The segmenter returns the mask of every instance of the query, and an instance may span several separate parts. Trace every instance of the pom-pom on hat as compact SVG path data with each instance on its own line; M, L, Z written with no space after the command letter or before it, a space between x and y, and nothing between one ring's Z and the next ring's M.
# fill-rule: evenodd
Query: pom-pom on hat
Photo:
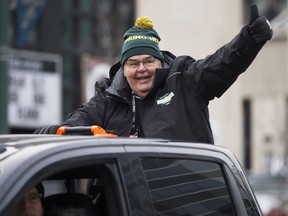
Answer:
M125 40L123 45L122 48L122 52L120 62L123 67L126 61L126 60L132 56L137 55L146 54L151 55L160 60L163 61L164 59L163 55L162 55L158 45L161 39L157 32L153 29L153 22L147 17L138 17L135 23L135 26L131 28L124 34L123 39Z

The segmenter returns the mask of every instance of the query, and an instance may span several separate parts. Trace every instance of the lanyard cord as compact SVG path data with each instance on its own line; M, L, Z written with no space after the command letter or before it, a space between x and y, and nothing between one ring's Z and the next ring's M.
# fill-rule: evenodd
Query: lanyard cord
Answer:
M133 115L132 120L132 125L130 135L132 135L136 137L138 137L138 134L140 130L140 119L138 115L137 117L137 112L139 112L138 108L136 111L136 97L138 100L138 97L134 94L136 93L132 92L132 111ZM139 113L138 114L139 116Z
M136 101L134 92L132 92L132 111L133 115L132 122L131 134L133 134L137 131L135 130L136 128Z

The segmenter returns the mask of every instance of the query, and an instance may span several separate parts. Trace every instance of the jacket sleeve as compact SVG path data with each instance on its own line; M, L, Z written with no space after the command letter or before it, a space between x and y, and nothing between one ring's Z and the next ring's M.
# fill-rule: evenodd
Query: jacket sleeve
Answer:
M110 80L106 79L101 82L97 82L95 85L95 93L93 97L86 103L81 105L82 106L78 109L69 114L67 120L60 125L71 126L86 126L97 125L103 127L103 124L108 104L105 92L106 87L109 85L109 81Z
M239 34L235 37L228 43L220 48L212 55L208 56L204 59L196 61L188 67L187 74L192 75L197 84L201 83L199 86L205 91L208 98L206 99L212 100L215 96L220 97L236 80L238 76L246 70L253 61L260 50L264 44L258 44L254 42L248 31L247 26L244 26L241 30Z

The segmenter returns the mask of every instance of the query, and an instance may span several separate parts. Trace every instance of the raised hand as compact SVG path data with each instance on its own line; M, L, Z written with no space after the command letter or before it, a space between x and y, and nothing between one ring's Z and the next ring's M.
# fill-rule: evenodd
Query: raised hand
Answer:
M255 42L259 44L264 43L272 38L273 32L272 28L268 20L263 16L259 16L259 14L258 9L256 5L252 5L250 11L250 19L248 25L249 30L252 37Z

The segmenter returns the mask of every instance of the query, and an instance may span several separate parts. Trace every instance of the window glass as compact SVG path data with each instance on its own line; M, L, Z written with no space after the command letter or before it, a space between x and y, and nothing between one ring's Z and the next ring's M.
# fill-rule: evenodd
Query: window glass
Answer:
M220 164L204 161L176 159L166 159L144 158L141 161L146 179L150 192L156 215L183 215L188 216L203 215L235 215L231 199L223 174Z
M43 186L42 202L45 215L111 215L115 216L124 214L118 204L119 202L119 192L115 184L115 180L117 178L117 172L111 172L115 167L112 161L107 162L98 162L94 161L93 164L85 166L80 166L76 165L73 167L69 166L69 168L57 172L57 169L47 177L40 182ZM62 167L64 167L65 163L62 163Z

